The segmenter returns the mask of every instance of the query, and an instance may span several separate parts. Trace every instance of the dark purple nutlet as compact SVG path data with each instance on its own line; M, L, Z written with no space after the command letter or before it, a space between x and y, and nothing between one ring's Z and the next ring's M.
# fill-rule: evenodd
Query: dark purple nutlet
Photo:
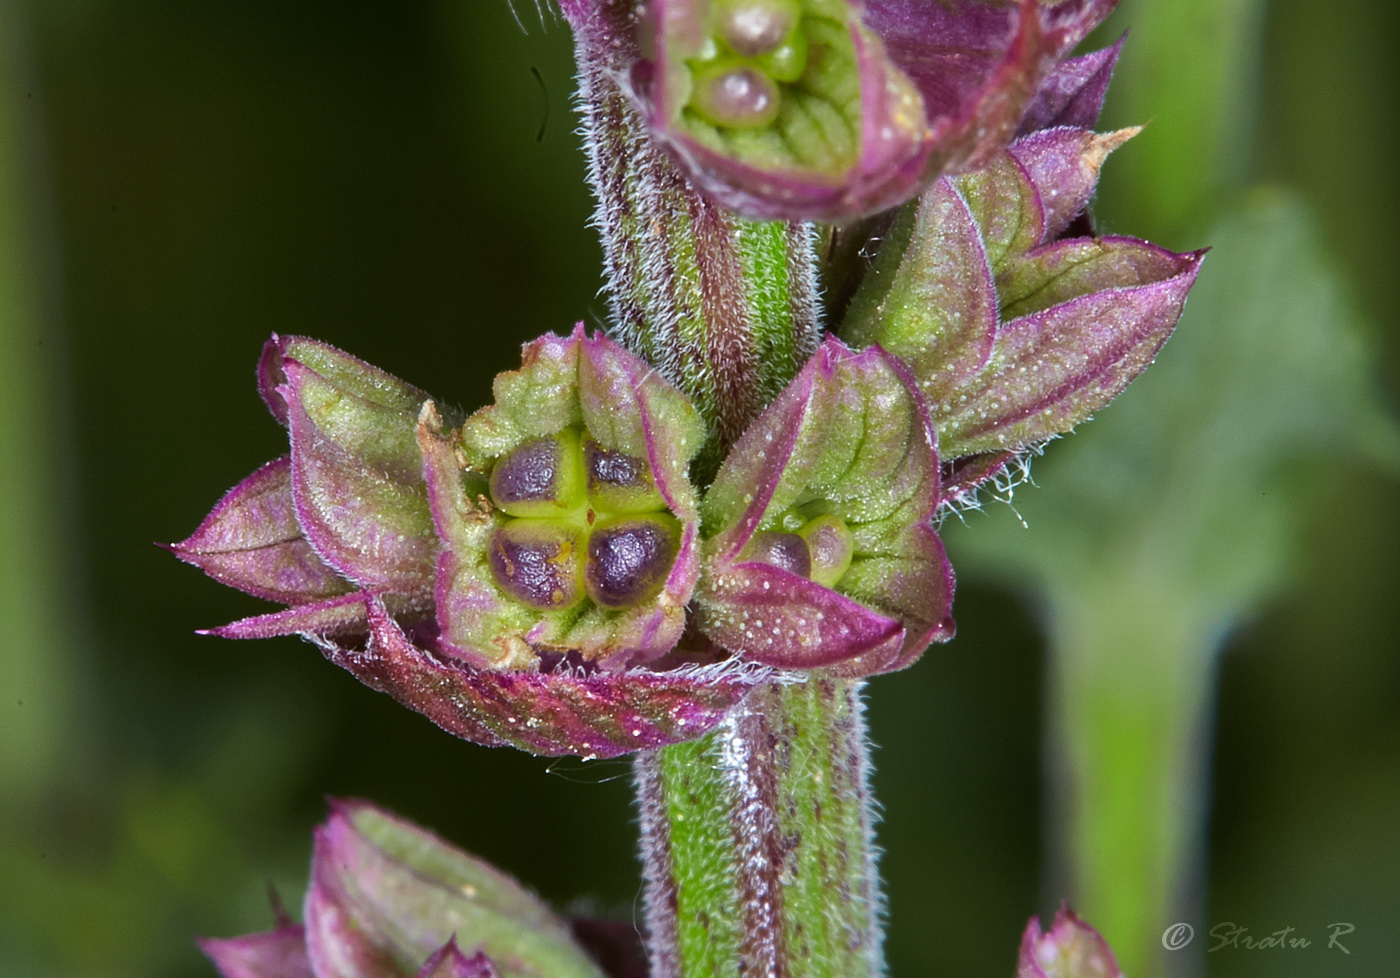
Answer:
M554 611L565 609L577 603L584 597L580 581L583 534L578 530L565 524L543 519L520 519L506 523L495 530L490 540L489 557L492 573L499 586L515 598L534 607Z
M567 429L554 435L526 442L499 460L491 470L490 493L495 504L506 513L518 517L553 517L577 508L583 503L583 481L579 437L576 431Z
M796 533L773 531L764 531L755 534L745 551L744 560L765 563L805 578L810 576L812 568L812 555L807 541Z
M679 521L668 515L657 514L644 516L629 516L600 521L594 528L588 543L588 557L585 580L588 595L601 607L613 609L629 607L651 599L659 592L671 570L677 554L681 532Z
M583 460L589 500L595 508L611 513L628 513L653 512L666 508L665 501L656 487L647 460L624 453L606 449L590 438L585 438L583 446Z

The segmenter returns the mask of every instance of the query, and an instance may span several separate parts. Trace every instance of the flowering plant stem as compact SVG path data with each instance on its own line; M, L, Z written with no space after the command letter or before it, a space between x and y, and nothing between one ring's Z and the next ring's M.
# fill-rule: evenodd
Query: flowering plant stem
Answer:
M635 764L644 860L647 937L653 978L715 978L740 975L863 978L881 973L880 900L872 850L867 751L858 680L813 680L760 687L709 736L641 755ZM659 149L608 64L615 51L592 43L586 30L580 32L581 94L613 313L620 337L691 397L710 427L710 442L695 463L696 480L708 483L725 451L814 352L820 334L816 297L816 234L812 225L748 221L701 197Z
M707 737L640 756L636 763L636 783L640 805L649 949L655 978L693 978L742 975L860 978L881 974L880 893L872 851L867 751L859 681L814 680L801 684L760 688Z

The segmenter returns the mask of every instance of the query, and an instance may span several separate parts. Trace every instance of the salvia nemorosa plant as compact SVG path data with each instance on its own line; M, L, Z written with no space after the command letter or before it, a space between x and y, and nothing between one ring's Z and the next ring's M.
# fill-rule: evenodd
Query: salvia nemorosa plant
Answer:
M765 976L862 978L883 973L860 686L864 677L903 669L953 634L953 578L936 522L1112 399L1151 362L1177 321L1202 257L1095 232L1086 212L1103 162L1134 133L1093 131L1119 47L1064 59L1109 12L1109 0L561 0L577 40L582 110L611 300L609 330L541 336L495 384L493 402L462 418L412 385L313 338L273 336L257 368L260 395L290 437L290 451L235 486L175 554L225 583L285 607L211 630L229 639L301 634L341 667L461 738L543 754L608 757L635 752L645 880L645 965L628 964L627 941L560 920L498 873L366 805L343 804L320 831L303 925L205 946L226 976ZM1033 923L1022 950L1021 976L1116 974L1110 952L1067 911L1045 935Z

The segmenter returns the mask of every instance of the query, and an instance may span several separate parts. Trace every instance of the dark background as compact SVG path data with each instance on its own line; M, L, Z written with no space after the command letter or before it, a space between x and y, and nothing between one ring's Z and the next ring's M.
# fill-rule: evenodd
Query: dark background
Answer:
M3 115L3 448L0 685L0 974L41 978L189 978L212 974L190 939L266 928L269 882L296 904L325 795L368 796L504 867L557 903L631 915L638 891L626 762L548 761L454 741L289 639L237 645L192 632L263 609L151 546L187 535L225 488L285 447L253 390L252 366L269 332L303 333L327 340L468 409L484 402L492 375L515 364L521 341L603 317L598 260L573 113L569 36L519 2L523 32L503 0L121 0L8 0L0 9ZM1235 951L1209 957L1211 976L1393 975L1400 952L1400 672L1396 659L1397 497L1394 481L1372 467L1336 462L1331 491L1297 521L1306 559L1298 585L1252 615L1223 656L1211 826L1209 919L1318 935L1334 920L1356 921L1351 957ZM965 574L958 597L959 638L906 673L873 682L870 698L891 914L889 952L894 975L1007 976L1025 917L1056 902L1042 882L1039 752L1042 634L1022 597ZM1394 296L1396 8L1363 0L1276 0L1259 19L1226 161L1170 154L1193 137L1165 102L1146 136L1189 192L1178 209L1142 206L1150 187L1110 181L1099 208L1106 226L1183 250L1204 244L1221 201L1255 182L1284 182L1303 193L1376 350L1375 375L1393 393L1400 371ZM1122 93L1109 98L1113 123L1134 98L1130 39ZM1193 34L1177 37L1183 76L1196 70Z

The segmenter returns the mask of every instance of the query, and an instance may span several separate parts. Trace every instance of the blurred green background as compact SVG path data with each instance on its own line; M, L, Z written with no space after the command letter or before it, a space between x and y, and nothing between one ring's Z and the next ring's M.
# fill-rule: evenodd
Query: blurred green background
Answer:
M520 0L522 30L504 0L202 0L0 0L0 775L0 975L26 978L189 978L212 975L190 938L266 928L269 883L295 905L326 794L371 797L503 866L559 904L630 916L638 898L626 762L550 761L459 743L330 666L298 641L227 644L192 632L263 608L151 546L187 535L225 488L285 447L253 390L252 365L270 331L305 333L330 341L469 409L526 339L605 313L571 100L570 39ZM1267 556L1281 569L1223 625L1218 717L1197 752L1212 765L1205 901L1190 918L1199 927L1235 920L1258 937L1287 926L1316 940L1311 949L1198 953L1191 960L1211 977L1393 975L1400 952L1400 495L1388 470L1326 431L1264 465L1269 481L1232 484L1227 463L1209 493L1231 525L1281 498L1289 545ZM1271 393L1306 416L1332 410L1308 399L1364 399L1367 371L1392 397L1400 387L1400 330L1394 318L1397 8L1367 0L1184 3L1128 0L1102 37L1134 24L1107 121L1154 123L1111 162L1097 212L1106 230L1147 235L1181 251L1224 239L1202 276L1220 296L1258 283L1249 256L1279 242L1270 206L1303 238L1291 279L1318 282L1363 361L1359 373L1318 368L1334 389L1302 377L1331 347ZM948 531L953 560L969 554L958 598L959 638L906 673L873 682L870 695L895 976L1007 976L1028 914L1052 910L1061 894L1042 822L1043 600L992 569L968 539L1015 516L995 505ZM1016 505L1055 498L1056 455L1078 442L1155 450L1125 430L1136 391L1050 455ZM1185 333L1230 335L1240 311L1188 317L1176 342L1211 363L1214 354ZM1355 923L1347 956L1321 947L1335 921ZM1267 325L1252 338L1261 362L1272 359ZM1027 548L1055 532L1031 518ZM1204 421L1248 438L1227 414Z

